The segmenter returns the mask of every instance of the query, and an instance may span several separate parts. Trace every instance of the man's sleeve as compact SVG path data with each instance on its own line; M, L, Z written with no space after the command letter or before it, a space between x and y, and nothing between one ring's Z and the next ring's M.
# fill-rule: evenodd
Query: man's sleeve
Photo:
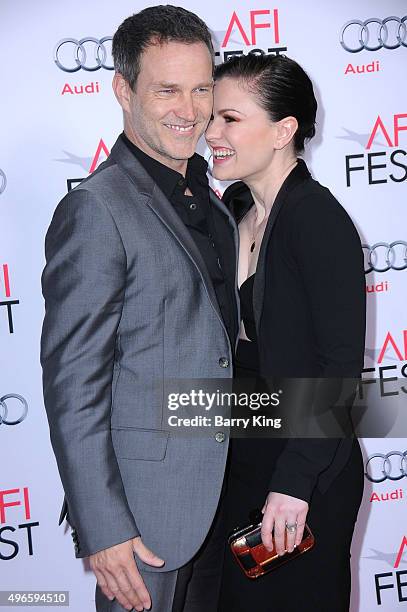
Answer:
M295 252L312 318L321 379L327 379L327 388L331 381L359 379L363 366L365 331L365 285L363 257L359 236L352 222L343 209L323 198L315 200L311 198L301 202L296 215L296 224L292 235ZM270 491L281 492L309 502L319 476L332 464L340 442L338 438L289 439L276 464L270 484Z
M118 231L109 210L86 190L75 190L64 198L55 211L45 242L46 264L42 277L42 285L46 310L41 339L41 357L45 406L49 422L51 439L67 500L70 523L77 533L77 557L83 557L140 535L128 505L111 439L110 425L116 332L120 321L124 299L126 278L126 254Z

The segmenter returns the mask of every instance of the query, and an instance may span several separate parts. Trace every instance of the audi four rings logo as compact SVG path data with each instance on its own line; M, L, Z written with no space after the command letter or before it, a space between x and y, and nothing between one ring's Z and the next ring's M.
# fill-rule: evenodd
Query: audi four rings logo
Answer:
M376 453L370 456L365 465L365 475L368 480L375 483L383 482L388 479L389 480L396 481L407 476L407 451L402 452L398 451L392 451L386 454Z
M7 394L0 398L0 424L9 425L16 425L22 422L26 417L28 413L28 404L24 397L20 395L16 394ZM12 400L13 399L18 401L18 406L17 419L15 414L13 419L10 416L10 408L8 400Z
M396 241L389 244L382 242L375 243L373 246L363 244L362 248L366 256L365 261L365 274L372 272L370 271L381 272L385 272L391 269L399 271L407 269L407 242L403 241Z
M59 41L56 46L54 52L54 60L57 66L62 70L66 72L71 73L78 71L82 68L83 70L91 72L99 70L101 68L108 70L114 70L111 53L111 46L112 36L107 36L99 39L92 37L84 37L79 40L72 38L65 38Z
M401 47L407 47L407 15L401 18L395 16L391 16L384 19L372 18L363 21L354 19L348 22L344 25L341 31L340 44L347 51L351 53L357 53L363 50L372 51L376 51L382 48L393 49ZM376 24L376 27L370 27L370 24Z
M4 192L7 184L7 181L5 173L0 169L0 195Z

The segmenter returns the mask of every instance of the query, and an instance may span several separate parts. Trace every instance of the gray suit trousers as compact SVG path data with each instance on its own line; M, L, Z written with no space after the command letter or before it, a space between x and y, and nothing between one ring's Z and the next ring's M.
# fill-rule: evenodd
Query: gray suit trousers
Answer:
M175 592L178 570L157 573L140 570L143 579L149 592L154 594L154 601L150 612L172 612L174 595ZM96 608L97 612L122 612L125 610L116 600L112 601L108 601L97 585L96 590Z
M152 605L151 612L217 612L225 549L225 544L227 539L224 494L223 488L218 508L210 530L201 548L191 561L177 570L166 572L149 571L139 567L139 569L148 590L152 596ZM124 608L116 601L110 602L96 586L96 612L123 612Z

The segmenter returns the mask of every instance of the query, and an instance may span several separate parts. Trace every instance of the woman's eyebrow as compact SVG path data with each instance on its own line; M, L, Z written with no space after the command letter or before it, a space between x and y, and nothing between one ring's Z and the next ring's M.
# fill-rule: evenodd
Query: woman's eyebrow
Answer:
M235 112L242 115L246 115L240 111L239 111L236 109L231 108L227 108L225 109L221 109L217 112L220 113L231 112Z

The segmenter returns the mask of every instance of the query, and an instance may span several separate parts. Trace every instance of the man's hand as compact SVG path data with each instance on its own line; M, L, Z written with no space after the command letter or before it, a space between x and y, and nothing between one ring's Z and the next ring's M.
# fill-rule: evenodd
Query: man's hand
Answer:
M261 533L263 545L270 551L273 547L272 538L272 533L274 530L274 539L277 553L281 555L287 552L292 552L295 546L299 545L302 539L306 518L309 506L304 500L280 493L270 492L267 497L265 504L262 510L263 517ZM287 530L286 525L296 525L296 529L292 531Z
M96 553L89 557L91 568L94 572L99 586L106 597L111 600L115 599L126 609L140 611L151 608L151 598L137 567L134 557L133 552L145 563L154 567L160 567L165 563L144 545L140 536Z

